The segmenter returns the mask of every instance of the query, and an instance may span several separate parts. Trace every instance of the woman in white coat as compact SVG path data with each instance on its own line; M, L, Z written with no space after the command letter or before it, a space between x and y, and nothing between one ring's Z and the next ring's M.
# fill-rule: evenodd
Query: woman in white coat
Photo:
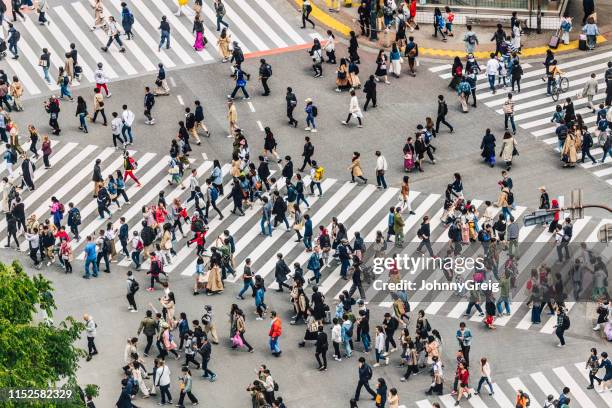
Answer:
M348 125L349 121L353 116L357 118L358 122L358 127L361 128L363 127L362 123L362 119L363 115L361 109L359 105L358 99L354 90L350 91L351 98L349 108L349 112L346 120L341 122L344 125Z
M336 59L335 50L335 37L332 32L331 30L327 30L327 32L328 38L324 48L327 56L328 58L327 63L333 64L337 63Z

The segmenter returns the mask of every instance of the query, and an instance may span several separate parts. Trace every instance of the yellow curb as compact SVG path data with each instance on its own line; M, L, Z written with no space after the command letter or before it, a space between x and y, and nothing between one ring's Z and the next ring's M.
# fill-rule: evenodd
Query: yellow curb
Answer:
M310 16L326 26L346 36L353 30L352 28L334 18L317 6L311 3L312 9ZM462 50L440 49L428 48L424 47L419 47L419 54L440 57L453 57L466 53ZM521 56L526 57L530 57L544 55L549 48L548 46L538 46L540 47L524 48L521 52ZM575 40L566 45L561 43L555 52L560 52L578 49L579 40ZM473 53L475 57L481 59L489 57L491 51L478 51ZM601 35L597 39L597 43L602 43L607 41L605 37ZM294 0L295 3L301 11L303 0Z
M344 35L345 36L349 36L349 34L353 29L332 17L324 11L315 5L311 3L312 9L310 16L311 17L317 20L324 25ZM301 9L303 1L301 0L294 0L295 4Z

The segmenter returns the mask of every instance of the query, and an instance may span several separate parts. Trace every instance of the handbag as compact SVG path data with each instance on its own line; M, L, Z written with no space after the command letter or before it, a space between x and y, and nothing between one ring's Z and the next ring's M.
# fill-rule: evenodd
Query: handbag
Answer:
M231 338L233 347L236 348L240 348L244 347L244 343L238 331L237 331L235 335Z
M512 155L514 156L518 156L519 154L518 150L517 149L515 145L513 148L513 150Z
M179 170L178 166L173 166L168 169L168 173L171 175L175 175L179 174Z

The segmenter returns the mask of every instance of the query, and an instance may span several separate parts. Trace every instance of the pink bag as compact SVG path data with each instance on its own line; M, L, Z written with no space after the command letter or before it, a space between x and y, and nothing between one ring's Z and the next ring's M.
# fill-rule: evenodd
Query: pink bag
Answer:
M242 348L244 345L244 343L239 333L237 331L236 334L231 338L233 347Z

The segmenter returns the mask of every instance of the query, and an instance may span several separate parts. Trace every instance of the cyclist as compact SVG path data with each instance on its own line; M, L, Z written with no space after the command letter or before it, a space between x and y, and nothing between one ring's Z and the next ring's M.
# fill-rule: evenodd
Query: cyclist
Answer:
M555 82L557 83L557 86L560 86L560 80L564 73L557 67L557 63L556 59L552 60L548 68L547 77L548 81L547 86L547 95L552 95L552 87Z

